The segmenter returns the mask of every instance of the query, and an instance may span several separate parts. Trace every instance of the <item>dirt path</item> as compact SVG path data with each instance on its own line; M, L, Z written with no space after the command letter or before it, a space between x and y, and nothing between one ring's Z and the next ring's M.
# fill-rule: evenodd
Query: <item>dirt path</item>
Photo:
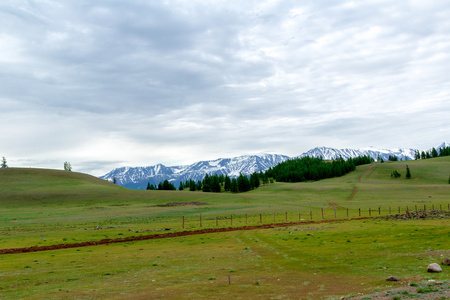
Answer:
M374 166L375 168L375 163L374 163L368 167L364 172L359 175L358 179L358 183L361 183L361 179L363 175L367 174ZM358 188L356 184L353 184L353 189L352 194L348 197L347 201L349 201L353 199L356 195L358 191Z
M359 175L358 179L358 183L361 183L361 179L363 175L367 174L371 169L375 167L375 163L374 163L368 167L363 173Z
M360 217L362 218L342 219L337 219L318 221L296 222L287 223L267 224L250 226L219 228L213 228L189 231L175 232L160 234L144 235L113 239L105 239L97 241L89 241L77 243L42 246L38 246L18 248L0 249L0 254L11 254L35 252L74 248L104 245L118 243L139 241L155 239L169 238L213 233L226 232L248 230L265 229L279 227L286 227L296 225L301 225L316 224L349 221L363 220L373 218L371 217Z

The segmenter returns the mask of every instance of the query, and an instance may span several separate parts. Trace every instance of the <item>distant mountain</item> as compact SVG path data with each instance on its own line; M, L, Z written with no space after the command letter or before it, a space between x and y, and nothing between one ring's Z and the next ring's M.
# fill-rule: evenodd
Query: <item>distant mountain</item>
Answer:
M338 149L326 147L316 147L300 155L299 157L309 156L312 157L321 157L326 160L330 160L335 159L341 157L345 159L361 156L368 156L373 158L377 161L379 157L383 158L386 162L390 156L396 156L400 160L410 160L414 159L415 149L379 149L371 147L360 149Z
M278 164L292 158L288 156L276 154L263 154L259 155L246 155L232 158L228 158L197 162L191 165L170 167L160 164L154 166L142 167L124 167L115 169L99 178L112 181L116 178L116 183L122 186L133 189L145 189L148 183L156 185L165 180L168 180L178 188L179 182L183 182L187 180L202 180L205 174L221 174L236 178L241 173L245 175L249 175L254 172L264 171ZM340 157L345 159L364 155L372 157L377 161L381 156L386 162L390 156L396 156L400 160L414 160L415 149L379 149L371 147L360 149L338 149L327 147L316 147L296 157L302 157L306 156L315 157L321 157L326 160L336 159ZM445 142L435 148L438 150L450 146L450 142Z
M218 159L209 161L203 161L197 162L191 165L183 166L178 166L168 167L161 164L147 167L124 167L115 169L99 178L111 181L116 179L116 183L122 186L133 189L145 189L148 183L155 185L165 180L170 180L178 189L179 181L183 182L191 179L196 181L204 178L205 174L219 174L227 175L231 177L237 177L240 173L248 175L254 172L264 171L271 167L276 165L290 158L284 155L270 154L263 154L259 155L248 155L231 158Z

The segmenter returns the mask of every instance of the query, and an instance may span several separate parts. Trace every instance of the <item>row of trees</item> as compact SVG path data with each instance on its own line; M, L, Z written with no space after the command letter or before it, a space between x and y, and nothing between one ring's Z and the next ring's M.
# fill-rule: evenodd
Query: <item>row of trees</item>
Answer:
M317 181L318 180L342 176L356 169L356 166L371 163L375 160L368 156L362 156L345 160L341 158L329 162L325 161L321 158L307 157L291 159L281 163L267 170L266 173L268 177L273 177L276 181L287 182L301 182L311 180Z
M441 148L437 149L433 147L431 150L419 152L419 150L416 150L415 153L415 160L433 158L435 157L450 156L450 147L448 146L444 148Z
M273 183L273 179L269 179L265 173L261 172L257 173L255 172L249 176L241 174L236 178L231 179L228 175L206 174L203 180L195 181L191 179L184 182L180 182L178 190L183 190L188 189L191 191L198 191L219 193L222 192L234 192L232 193L246 192L257 188L262 184ZM157 185L155 185L148 183L147 190L176 190L175 186L167 180Z

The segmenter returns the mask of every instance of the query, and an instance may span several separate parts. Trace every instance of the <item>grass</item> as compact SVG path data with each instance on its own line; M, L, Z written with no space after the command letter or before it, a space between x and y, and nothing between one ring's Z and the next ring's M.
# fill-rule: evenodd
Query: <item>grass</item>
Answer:
M401 278L449 279L447 268L440 274L426 273L427 264L449 258L448 220L417 220L411 221L365 220L353 222L343 222L213 234L45 252L0 256L0 292L2 299L29 298L169 298L254 297L270 298L275 294L282 298L310 298L315 299L366 292L379 288L388 288L395 284L384 281L391 274ZM448 206L450 191L448 180L450 157L416 161L378 163L372 168L366 165L343 177L315 182L272 184L244 194L217 194L183 191L142 191L128 190L91 176L73 172L36 169L0 169L0 248L24 247L65 243L157 233L166 229L182 231L181 219L185 216L185 230L200 228L199 218L202 214L202 228L226 227L231 226L243 226L247 224L257 224L261 216L264 223L278 222L284 222L287 212L289 221L297 221L299 217L309 220L311 211L315 220L321 220L322 208L326 219L334 219L334 204L338 218L346 218L347 208L351 217L358 217L360 208L364 217L368 215L369 208L376 217L381 206L381 215L393 211L409 209ZM198 206L157 207L156 204L197 201L208 204ZM395 168L404 176L392 180L390 172ZM405 179L406 163L411 168L412 180Z

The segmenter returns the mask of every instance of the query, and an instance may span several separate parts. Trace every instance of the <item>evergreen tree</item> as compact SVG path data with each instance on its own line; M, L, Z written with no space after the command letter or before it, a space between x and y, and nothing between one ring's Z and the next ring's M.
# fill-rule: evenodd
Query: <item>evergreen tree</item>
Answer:
M237 180L238 190L240 192L246 192L250 190L251 189L251 185L249 180L248 177L240 173L240 174Z
M227 174L224 179L224 190L226 191L230 191L231 189L231 180L229 176Z
M419 150L415 150L415 156L414 154L415 160L419 160L420 158L420 154Z
M409 168L407 164L406 167L406 173L405 177L408 179L412 178L411 177L410 169Z
M147 190L150 190L151 189L150 184L150 182L148 182L147 186Z
M433 147L431 151L431 157L438 157L438 153L436 149Z
M2 160L1 168L8 168L7 162L5 157L3 157Z
M238 191L238 185L236 177L235 179L234 177L231 181L230 189L232 193L238 193L239 189Z
M195 181L191 180L189 182L189 187L190 191L196 191L196 186Z
M203 192L211 192L211 179L209 175L207 174L205 174L205 178L204 176L202 183L202 188Z
M401 177L401 175L397 170L393 170L391 173L391 177L393 178L397 178Z
M421 154L421 159L425 159L426 157L426 155L424 151L422 151Z
M179 190L182 191L184 190L184 186L182 182L180 182L179 186Z
M220 179L218 175L213 175L211 178L211 192L220 193L221 191Z

